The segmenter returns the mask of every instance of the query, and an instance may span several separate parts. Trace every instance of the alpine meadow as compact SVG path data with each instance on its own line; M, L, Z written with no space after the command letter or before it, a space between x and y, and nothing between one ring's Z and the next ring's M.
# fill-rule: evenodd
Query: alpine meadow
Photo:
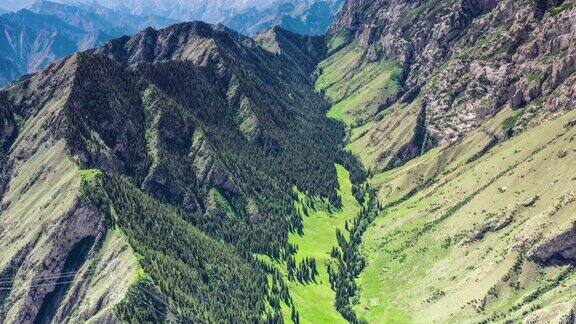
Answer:
M567 324L576 323L576 0L171 0L22 1L0 0L0 323L355 323L484 323Z

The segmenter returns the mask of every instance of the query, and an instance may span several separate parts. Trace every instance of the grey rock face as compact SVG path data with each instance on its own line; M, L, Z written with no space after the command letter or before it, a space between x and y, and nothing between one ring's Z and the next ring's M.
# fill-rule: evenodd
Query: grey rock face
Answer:
M555 1L544 1L529 3L515 0L499 1L461 1L447 2L425 1L351 1L346 2L331 31L351 33L359 44L368 49L368 59L375 60L385 57L392 59L404 67L404 88L408 91L419 88L427 104L427 131L441 143L455 142L477 127L482 121L509 106L515 109L538 105L546 109L531 109L538 113L525 114L526 118L519 121L517 127L523 128L536 124L560 111L574 107L574 77L576 57L576 11L573 6Z

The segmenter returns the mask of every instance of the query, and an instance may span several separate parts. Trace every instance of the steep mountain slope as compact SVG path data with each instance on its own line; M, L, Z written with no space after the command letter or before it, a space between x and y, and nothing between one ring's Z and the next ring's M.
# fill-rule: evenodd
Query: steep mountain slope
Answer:
M390 322L571 322L574 317L574 260L572 256L575 220L573 192L575 176L574 104L575 15L573 2L536 1L528 3L521 1L360 1L348 0L332 28L328 48L330 57L319 65L316 87L335 103L328 114L348 125L347 149L360 158L373 175L368 183L376 192L380 211L366 214L352 231L345 266L337 278L349 278L335 289L343 292L338 307L342 314L351 321Z
M135 322L291 322L332 323L433 322L572 323L576 315L575 197L576 161L575 64L576 6L574 1L385 1L347 0L327 37L300 36L277 26L250 39L223 26L199 22L178 24L161 30L150 28L59 61L0 92L0 252L0 317L10 322L130 321Z
M169 320L202 322L279 320L282 305L294 305L288 290L269 289L265 275L283 283L279 272L254 261L252 254L264 254L280 263L295 257L289 234L303 231L303 216L295 210L296 188L309 195L327 197L326 203L341 206L335 162L347 166L354 182L362 181L362 173L353 158L339 149L343 130L338 124L323 117L328 105L313 89L311 75L324 50L320 39L307 39L276 28L261 43L274 44L286 51L301 41L311 45L289 55L269 51L252 40L223 27L197 22L175 25L162 30L147 29L134 36L117 39L96 50L76 54L18 82L2 92L2 218L2 250L8 253L0 265L2 281L2 317L12 321L56 322L89 319L148 321Z
M110 37L100 31L85 31L64 22L54 17L36 14L27 10L20 11L0 16L0 27L2 31L0 38L0 60L2 67L0 71L0 85L4 85L23 74L34 72L55 60L79 50L83 50L103 44Z
M263 217L267 210L276 210L272 214L285 214L287 206L272 205L280 198L291 206L291 187L284 184L290 183L307 192L328 197L335 202L337 184L333 161L349 164L346 156L338 153L340 128L322 117L327 106L321 98L311 90L309 76L314 66L298 65L263 49L254 42L221 26L212 27L202 23L184 23L159 31L148 29L133 37L116 40L96 51L134 68L158 89L174 99L178 106L190 107L195 115L181 121L183 130L190 129L190 137L200 151L198 158L203 158L196 172L201 178L186 180L198 184L200 192L164 193L190 210L202 209L198 195L215 185L233 204L238 215L245 215L249 209L265 222L271 221L269 217ZM159 189L156 178L161 177L164 186L169 189L180 187L165 181L183 181L178 177L165 179L176 166L162 165L153 168L146 181L152 190ZM281 231L266 231L258 232L248 240L253 244L268 245L278 241L269 236L284 235ZM215 231L215 235L241 229L243 225L233 218L227 231ZM187 71L192 63L204 67L210 67L210 73L201 68L194 75ZM239 193L254 194L251 201L241 201ZM212 85L213 90L197 90L190 85L202 86ZM221 160L217 162L211 148L218 150ZM209 78L199 83L193 80L204 76ZM223 173L223 169L233 168L232 174ZM309 159L312 153L325 158ZM202 132L192 131L200 126L198 122L202 123ZM208 111L195 107L212 106ZM196 92L207 93L206 97L199 97ZM261 185L272 180L278 184ZM274 94L281 92L286 95L278 97ZM326 144L327 146L316 145L315 141ZM279 228L292 225L288 217L288 223ZM253 158L262 155L261 161Z
M224 24L233 29L248 35L255 35L276 26L280 26L293 32L306 35L320 35L325 33L333 21L336 14L340 9L343 2L339 0L321 1L305 1L279 1L263 8L250 8L234 15L225 21Z
M2 92L2 138L2 180L0 188L2 194L1 243L4 252L0 262L2 277L1 307L0 314L5 321L32 321L41 308L45 309L43 317L54 316L54 310L46 311L48 304L62 305L61 309L75 309L86 318L94 316L105 318L114 314L107 306L120 302L128 288L136 271L135 259L123 236L115 232L106 232L106 221L98 215L96 208L84 199L80 193L82 185L82 173L76 165L66 157L66 144L56 130L62 125L61 118L63 107L70 93L75 63L71 60L47 70L45 74L33 76L24 87L12 88L12 93ZM99 278L106 278L115 272L119 279L102 282ZM65 287L69 292L66 302L62 298L60 287ZM87 294L92 295L96 300L82 301ZM84 259L87 263L80 269Z
M474 145L486 141L485 132L476 132L457 145L434 150L398 169L380 175L374 179L374 187L380 187L381 204L388 206L364 235L362 249L368 265L360 276L361 296L357 311L371 322L386 318L417 322L428 321L440 322L528 320L539 322L545 317L556 318L550 322L556 323L573 317L576 281L571 239L573 239L576 173L573 167L576 156L574 138L576 129L573 125L576 115L572 112L518 135L496 146L482 157L475 159L483 147ZM511 111L507 111L485 126L499 133L502 121ZM408 195L416 187L417 194Z

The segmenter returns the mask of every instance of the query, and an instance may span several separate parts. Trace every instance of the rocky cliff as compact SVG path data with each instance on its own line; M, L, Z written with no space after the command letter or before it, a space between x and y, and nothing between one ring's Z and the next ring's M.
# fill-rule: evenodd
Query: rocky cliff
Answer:
M426 109L427 132L441 143L454 142L474 129L486 118L494 115L506 107L519 108L527 107L529 112L514 127L519 128L534 124L561 110L570 109L574 104L570 94L573 85L575 21L572 1L481 1L347 1L331 31L350 34L365 50L368 60L377 60L384 57L392 60L402 67L402 83L404 90L397 95L407 101L418 95L423 98ZM543 106L536 115L532 106Z

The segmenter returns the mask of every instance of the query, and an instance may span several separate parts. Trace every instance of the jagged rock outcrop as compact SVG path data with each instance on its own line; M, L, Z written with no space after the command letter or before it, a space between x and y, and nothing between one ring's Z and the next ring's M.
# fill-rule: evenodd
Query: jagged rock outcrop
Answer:
M546 265L567 264L576 264L576 229L572 229L562 234L557 236L537 247L532 253L532 258L538 262Z
M547 108L539 111L537 118L531 118L534 113L528 114L518 127L535 124L560 110L572 109L574 102L567 93L573 92L575 67L574 28L576 18L572 2L550 1L538 1L527 3L523 1L508 0L504 1L454 1L438 3L434 1L347 1L332 29L332 33L346 32L368 51L367 60L377 60L386 56L404 67L403 79L404 89L408 94L417 91L426 99L428 109L427 120L428 132L441 143L452 143L477 128L482 121L507 107L518 108L532 105L541 105Z

